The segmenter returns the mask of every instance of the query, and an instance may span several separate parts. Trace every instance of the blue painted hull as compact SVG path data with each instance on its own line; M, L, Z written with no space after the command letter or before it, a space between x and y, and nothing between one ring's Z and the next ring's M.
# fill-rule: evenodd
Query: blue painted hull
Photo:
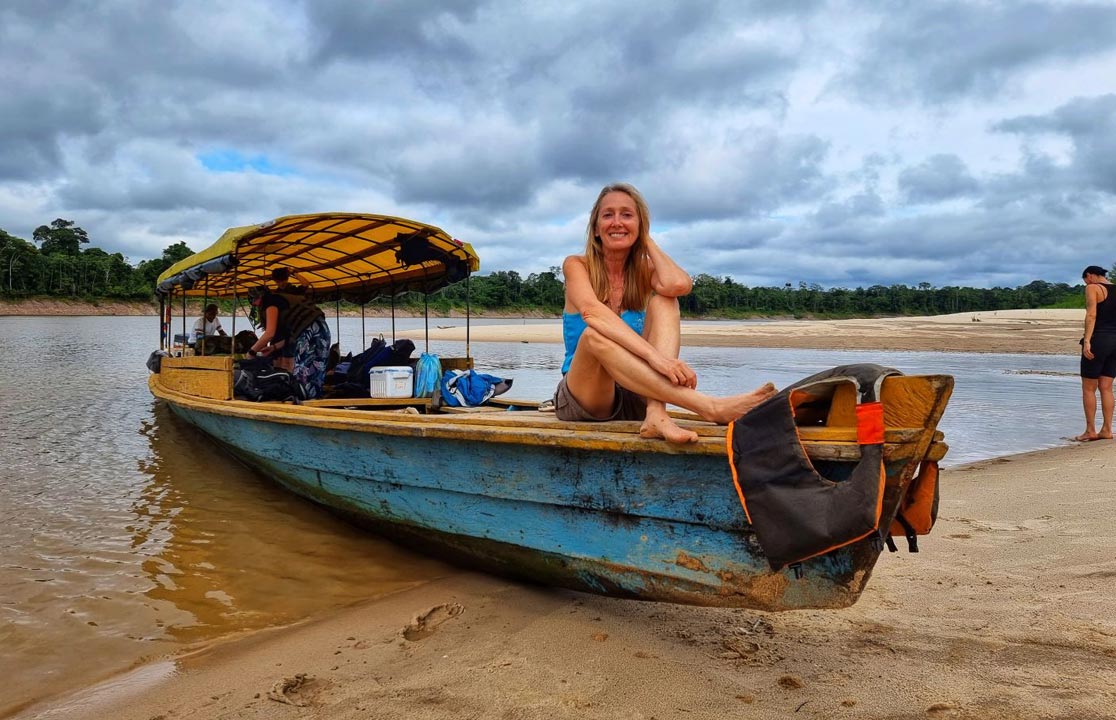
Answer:
M306 422L245 417L171 403L174 412L221 442L243 460L297 493L384 534L488 570L547 584L610 595L640 599L773 610L846 607L857 600L880 550L877 543L862 541L803 563L800 571L772 572L746 521L724 456L580 449L554 445L495 443L383 434L372 429L342 429Z

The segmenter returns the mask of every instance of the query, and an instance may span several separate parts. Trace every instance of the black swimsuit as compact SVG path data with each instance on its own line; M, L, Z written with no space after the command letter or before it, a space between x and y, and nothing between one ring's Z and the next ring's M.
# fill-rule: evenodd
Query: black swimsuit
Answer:
M1092 379L1103 377L1116 378L1116 292L1116 286L1104 282L1107 293L1106 299L1096 305L1096 319L1090 345L1094 358L1090 360L1081 355L1080 373L1082 377Z

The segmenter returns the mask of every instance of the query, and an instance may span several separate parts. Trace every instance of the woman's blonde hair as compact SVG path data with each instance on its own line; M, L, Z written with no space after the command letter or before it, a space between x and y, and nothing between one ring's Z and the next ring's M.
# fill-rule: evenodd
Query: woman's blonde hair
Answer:
M626 183L613 183L602 188L590 214L587 229L587 240L584 254L591 284L598 299L607 305L609 299L610 285L604 259L602 242L596 231L597 219L604 197L613 192L620 192L629 196L635 203L639 222L639 227L636 241L630 249L624 268L624 291L620 309L644 310L652 293L650 271L646 248L650 238L649 232L650 220L647 203L635 187Z

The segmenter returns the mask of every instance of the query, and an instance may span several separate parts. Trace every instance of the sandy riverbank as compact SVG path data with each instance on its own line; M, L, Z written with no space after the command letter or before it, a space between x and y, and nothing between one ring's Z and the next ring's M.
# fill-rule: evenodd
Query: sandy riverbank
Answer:
M794 320L767 322L728 322L714 323L682 322L683 345L698 346L769 347L826 349L1069 354L1079 353L1078 340L1082 335L1084 310L1010 310L917 317L856 319L846 320ZM561 342L561 328L556 324L510 324L504 325L475 325L470 330L471 341L530 342ZM464 322L453 327L430 329L430 339L465 340Z
M301 626L266 632L144 667L128 676L25 716L123 720L239 718L417 718L569 718L610 720L614 718L1116 718L1116 562L1111 551L1116 542L1116 442L1094 442L944 470L940 520L918 554L884 555L860 602L848 610L772 614L624 601L535 587L465 572ZM414 621L426 615L425 629Z
M1084 310L1008 310L921 317L875 318L843 320L786 320L767 322L682 322L683 344L693 346L768 347L825 349L1075 354L1079 352L1077 342L1082 334ZM156 315L156 306L143 302L89 304L50 300L26 300L17 302L0 302L0 316L97 315ZM480 342L562 342L561 329L557 323L533 324L509 318L507 324L484 325L474 324L470 329L470 340ZM430 339L463 341L466 335L464 318L450 317L431 320ZM368 317L389 316L386 312L368 311Z

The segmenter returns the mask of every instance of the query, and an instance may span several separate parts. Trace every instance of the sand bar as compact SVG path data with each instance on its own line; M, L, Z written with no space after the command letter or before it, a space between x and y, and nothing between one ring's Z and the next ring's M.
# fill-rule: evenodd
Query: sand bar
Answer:
M682 345L697 346L768 347L821 349L1070 354L1079 353L1078 339L1082 336L1084 310L1009 310L917 317L879 318L840 320L796 320L732 323L682 322ZM562 342L559 324L510 324L504 325L472 325L469 340L480 342ZM450 327L430 328L430 339L465 340L464 320L454 319L438 323Z
M919 317L872 318L844 320L782 320L770 322L682 322L683 343L692 346L769 347L820 349L1076 354L1083 327L1084 310L1006 310ZM14 302L0 302L0 315L44 316L49 315L153 315L151 303L106 301L97 305L50 300L23 300ZM509 318L507 324L471 326L470 339L479 342L561 342L560 328L556 323L528 324ZM465 319L459 317L431 318L430 339L465 340ZM384 312L371 312L369 316L384 317ZM191 309L188 314L193 316L201 312Z
M309 718L581 718L951 718L1116 718L1116 558L1116 442L1106 440L946 469L939 523L918 554L883 555L862 599L852 609L771 614L618 600L530 586L467 571L315 621L197 650L191 655L144 666L135 673L25 716L98 720Z

